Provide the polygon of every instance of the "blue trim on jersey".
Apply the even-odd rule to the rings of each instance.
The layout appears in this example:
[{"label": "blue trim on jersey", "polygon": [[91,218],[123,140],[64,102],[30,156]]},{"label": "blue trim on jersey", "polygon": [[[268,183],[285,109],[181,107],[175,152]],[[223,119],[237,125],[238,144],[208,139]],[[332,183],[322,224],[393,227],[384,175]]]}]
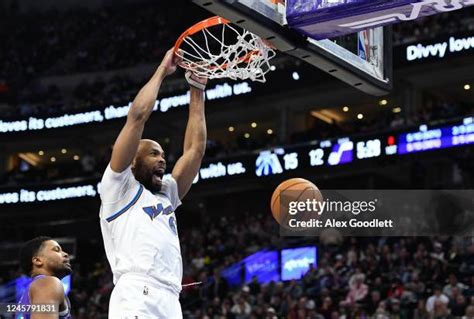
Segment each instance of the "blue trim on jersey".
[{"label": "blue trim on jersey", "polygon": [[123,214],[128,210],[137,202],[141,195],[144,187],[141,184],[137,193],[130,203],[128,204],[122,209],[116,213],[106,219],[107,222],[110,222],[114,220]]}]

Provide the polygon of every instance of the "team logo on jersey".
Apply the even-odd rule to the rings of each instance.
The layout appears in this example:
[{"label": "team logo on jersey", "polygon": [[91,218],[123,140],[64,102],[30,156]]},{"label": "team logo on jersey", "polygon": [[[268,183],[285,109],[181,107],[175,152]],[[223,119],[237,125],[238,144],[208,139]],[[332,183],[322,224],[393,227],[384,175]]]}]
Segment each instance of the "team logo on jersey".
[{"label": "team logo on jersey", "polygon": [[177,230],[175,218],[172,215],[169,219],[169,225],[172,231],[176,236],[177,234]]},{"label": "team logo on jersey", "polygon": [[163,215],[169,215],[173,213],[173,209],[171,205],[170,205],[165,208],[162,207],[164,206],[160,203],[159,203],[155,206],[143,207],[143,211],[153,220],[158,216],[163,213]]}]

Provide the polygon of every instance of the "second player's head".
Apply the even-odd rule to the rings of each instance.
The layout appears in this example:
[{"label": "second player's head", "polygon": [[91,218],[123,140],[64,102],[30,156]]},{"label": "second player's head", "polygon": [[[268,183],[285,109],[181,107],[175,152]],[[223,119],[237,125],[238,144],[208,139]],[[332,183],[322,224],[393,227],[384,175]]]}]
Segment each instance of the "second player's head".
[{"label": "second player's head", "polygon": [[166,162],[164,156],[164,152],[160,144],[155,141],[147,139],[141,139],[138,149],[132,164],[132,171],[136,179],[141,183],[149,190],[154,193],[159,192],[162,186],[162,182],[166,167]]},{"label": "second player's head", "polygon": [[22,246],[20,254],[20,264],[23,272],[29,276],[41,275],[48,275],[62,278],[68,275],[72,272],[70,261],[68,254],[62,250],[61,246],[54,240],[49,237],[40,236],[27,242]]}]

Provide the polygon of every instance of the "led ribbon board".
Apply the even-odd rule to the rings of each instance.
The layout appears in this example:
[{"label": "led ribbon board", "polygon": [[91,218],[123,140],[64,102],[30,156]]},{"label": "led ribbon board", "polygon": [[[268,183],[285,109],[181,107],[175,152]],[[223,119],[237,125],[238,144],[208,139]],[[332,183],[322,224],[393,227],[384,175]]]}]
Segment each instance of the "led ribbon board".
[{"label": "led ribbon board", "polygon": [[398,154],[403,154],[427,151],[431,150],[448,148],[472,144],[474,143],[474,124],[472,118],[466,118],[463,122],[463,124],[430,129],[425,125],[420,126],[419,130],[415,132],[406,133],[399,136],[398,149]]},{"label": "led ribbon board", "polygon": [[[93,123],[101,123],[105,121],[126,117],[133,101],[120,106],[110,105],[102,109],[98,109],[85,112],[70,114],[62,114],[57,116],[45,118],[38,118],[31,116],[27,119],[5,120],[0,120],[0,134],[15,132],[40,131]],[[206,99],[208,101],[218,100],[235,96],[249,94],[252,92],[252,88],[248,82],[239,82],[237,83],[226,83],[218,84],[210,88],[205,91]],[[190,101],[190,91],[182,94],[161,98],[155,101],[153,111],[165,113],[175,108],[188,106]]]},{"label": "led ribbon board", "polygon": [[[449,125],[428,127],[427,125],[421,125],[418,130],[399,133],[376,134],[310,142],[303,145],[276,148],[246,155],[224,158],[218,161],[210,161],[203,163],[194,181],[197,184],[216,181],[228,181],[232,179],[245,178],[256,179],[303,170],[335,167],[385,157],[393,157],[411,153],[431,151],[448,148],[468,146],[474,144],[474,117],[468,117]],[[100,184],[80,183],[82,184],[56,186],[44,185],[30,189],[25,186],[14,189],[7,188],[0,190],[0,205],[56,201],[60,200],[86,198],[95,198],[100,192]]]},{"label": "led ribbon board", "polygon": [[471,33],[467,35],[452,35],[446,38],[441,38],[434,42],[433,41],[414,43],[403,48],[403,57],[400,62],[414,62],[422,60],[436,61],[450,57],[472,54],[474,51],[474,35]]}]

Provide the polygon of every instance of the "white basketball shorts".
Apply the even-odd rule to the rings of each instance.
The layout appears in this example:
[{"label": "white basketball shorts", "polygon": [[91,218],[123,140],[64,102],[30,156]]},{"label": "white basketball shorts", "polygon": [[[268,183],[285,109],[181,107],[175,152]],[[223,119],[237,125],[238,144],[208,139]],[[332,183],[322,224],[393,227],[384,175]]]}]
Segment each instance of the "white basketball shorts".
[{"label": "white basketball shorts", "polygon": [[182,319],[182,312],[178,294],[169,289],[157,284],[153,279],[145,275],[132,273],[128,273],[121,276],[114,288],[112,292],[109,307],[109,319]]}]

